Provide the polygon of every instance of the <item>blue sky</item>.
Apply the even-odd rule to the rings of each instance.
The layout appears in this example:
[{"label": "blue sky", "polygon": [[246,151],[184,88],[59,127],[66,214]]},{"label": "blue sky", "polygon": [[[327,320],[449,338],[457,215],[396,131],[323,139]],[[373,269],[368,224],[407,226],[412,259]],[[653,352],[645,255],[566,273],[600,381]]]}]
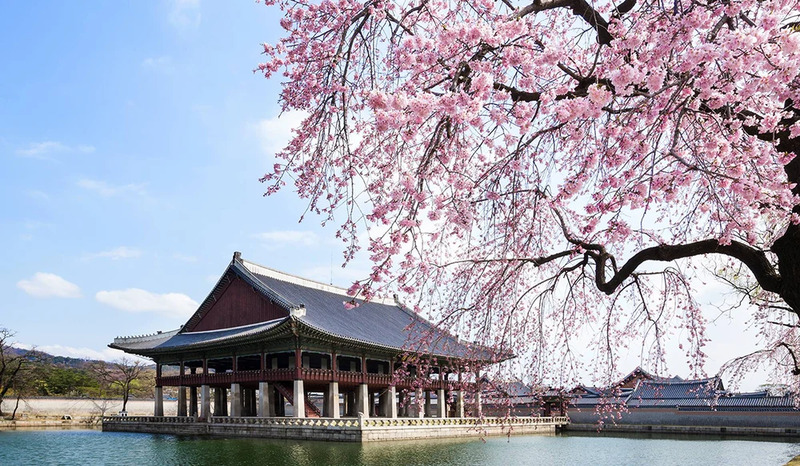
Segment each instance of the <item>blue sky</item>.
[{"label": "blue sky", "polygon": [[8,2],[0,16],[1,59],[0,88],[0,238],[2,242],[0,325],[16,331],[19,342],[66,355],[117,357],[105,346],[117,335],[150,333],[178,327],[211,289],[236,249],[257,263],[324,281],[348,286],[358,269],[340,270],[341,248],[333,239],[333,231],[322,231],[316,218],[298,225],[305,204],[289,191],[264,199],[258,177],[268,170],[271,155],[286,139],[294,116],[278,119],[279,79],[268,81],[252,71],[262,59],[260,43],[274,42],[279,32],[277,10],[251,1],[219,2],[181,1],[55,2]]},{"label": "blue sky", "polygon": [[[16,340],[59,355],[112,359],[121,356],[105,346],[116,336],[150,333],[179,327],[207,295],[237,249],[249,260],[294,274],[347,287],[353,279],[365,277],[369,266],[361,259],[342,271],[341,248],[331,229],[322,230],[316,217],[297,224],[306,204],[289,189],[266,199],[258,179],[271,165],[271,155],[282,146],[298,117],[290,114],[278,119],[280,79],[267,80],[252,71],[261,60],[261,42],[277,42],[279,11],[251,1],[131,1],[81,1],[7,2],[0,18],[0,177],[0,240],[3,246],[0,264],[0,325],[16,331]],[[711,374],[726,358],[745,353],[755,337],[742,332],[747,313],[734,319],[722,318],[709,328],[714,344],[708,348]],[[677,353],[672,371],[686,376],[682,357]],[[719,299],[719,286],[706,287],[708,302]]]}]

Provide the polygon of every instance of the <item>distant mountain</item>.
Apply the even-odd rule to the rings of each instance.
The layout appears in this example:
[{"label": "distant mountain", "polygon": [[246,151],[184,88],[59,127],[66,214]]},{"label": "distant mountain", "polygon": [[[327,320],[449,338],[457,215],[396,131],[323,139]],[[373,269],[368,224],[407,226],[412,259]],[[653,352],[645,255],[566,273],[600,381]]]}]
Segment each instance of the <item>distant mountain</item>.
[{"label": "distant mountain", "polygon": [[[38,358],[44,363],[60,367],[80,369],[92,364],[99,363],[110,364],[106,361],[96,360],[53,355],[42,351],[36,350],[35,352]],[[10,347],[10,351],[12,355],[19,356],[29,353],[29,350],[14,347]],[[150,367],[155,368],[155,364],[148,364],[144,366],[150,368]]]}]

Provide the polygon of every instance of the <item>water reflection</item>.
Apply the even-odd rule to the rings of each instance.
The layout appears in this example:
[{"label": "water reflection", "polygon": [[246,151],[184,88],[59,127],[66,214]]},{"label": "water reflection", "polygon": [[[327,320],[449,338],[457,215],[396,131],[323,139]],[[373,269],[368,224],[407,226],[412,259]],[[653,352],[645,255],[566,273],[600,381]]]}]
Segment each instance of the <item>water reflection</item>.
[{"label": "water reflection", "polygon": [[164,435],[118,433],[104,433],[96,431],[0,431],[0,465],[70,465],[74,464],[169,465],[275,465],[306,466],[327,465],[380,466],[407,465],[416,466],[485,465],[494,466],[533,465],[614,464],[685,465],[690,464],[781,465],[800,453],[800,444],[792,442],[710,437],[618,436],[587,434],[573,435],[488,438],[484,440],[466,439],[384,442],[364,444],[289,441],[262,439],[183,437]]}]

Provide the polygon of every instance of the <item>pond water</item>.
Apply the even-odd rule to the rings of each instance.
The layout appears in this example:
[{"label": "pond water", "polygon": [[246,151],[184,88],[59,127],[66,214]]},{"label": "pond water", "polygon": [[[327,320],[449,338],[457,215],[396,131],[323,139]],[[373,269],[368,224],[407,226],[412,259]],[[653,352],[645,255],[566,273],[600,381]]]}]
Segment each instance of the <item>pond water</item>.
[{"label": "pond water", "polygon": [[505,466],[520,465],[639,465],[782,465],[800,453],[800,443],[794,442],[724,439],[708,437],[667,437],[572,435],[489,438],[485,440],[455,441],[426,441],[353,444],[233,438],[206,438],[148,434],[108,433],[91,430],[60,430],[26,431],[0,431],[0,465],[241,465],[377,465],[381,466],[402,465],[491,465]]}]

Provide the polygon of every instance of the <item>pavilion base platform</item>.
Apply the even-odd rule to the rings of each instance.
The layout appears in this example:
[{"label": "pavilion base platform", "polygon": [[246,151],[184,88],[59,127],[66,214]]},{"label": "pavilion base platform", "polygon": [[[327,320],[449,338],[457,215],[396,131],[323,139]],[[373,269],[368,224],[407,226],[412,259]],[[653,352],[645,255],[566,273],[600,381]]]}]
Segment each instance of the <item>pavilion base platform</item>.
[{"label": "pavilion base platform", "polygon": [[327,441],[357,442],[450,438],[461,438],[509,435],[551,435],[569,423],[568,417],[520,417],[509,419],[499,418],[319,418],[263,417],[212,417],[207,422],[190,416],[182,417],[128,416],[128,417],[103,417],[103,431],[150,433],[181,435],[235,436],[242,437]]}]

